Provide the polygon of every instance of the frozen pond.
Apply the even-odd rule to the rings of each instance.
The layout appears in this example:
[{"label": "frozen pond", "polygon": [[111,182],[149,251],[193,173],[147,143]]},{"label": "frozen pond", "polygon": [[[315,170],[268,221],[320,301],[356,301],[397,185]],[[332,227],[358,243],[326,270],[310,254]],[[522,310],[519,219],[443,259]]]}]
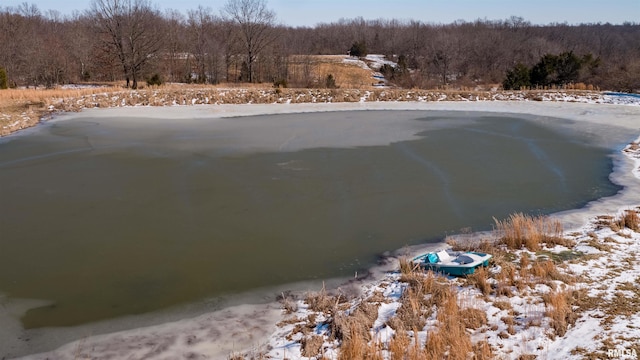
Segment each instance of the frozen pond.
[{"label": "frozen pond", "polygon": [[589,201],[615,194],[620,188],[607,179],[613,168],[612,154],[637,136],[609,125],[606,137],[598,136],[601,125],[578,127],[573,120],[509,113],[419,110],[378,110],[298,113],[225,118],[151,118],[85,113],[54,121],[0,141],[0,292],[9,298],[45,300],[48,304],[30,309],[20,319],[25,328],[74,325],[152,311],[259,288],[311,280],[348,277],[372,267],[380,254],[418,243],[441,241],[446,234],[459,232],[461,228],[490,229],[493,220],[518,211],[544,214],[582,207]]}]

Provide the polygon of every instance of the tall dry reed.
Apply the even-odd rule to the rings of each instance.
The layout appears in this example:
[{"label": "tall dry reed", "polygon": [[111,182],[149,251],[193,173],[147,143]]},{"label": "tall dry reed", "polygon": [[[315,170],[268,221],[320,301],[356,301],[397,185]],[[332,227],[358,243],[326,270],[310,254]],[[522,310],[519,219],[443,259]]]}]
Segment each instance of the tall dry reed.
[{"label": "tall dry reed", "polygon": [[502,243],[506,245],[509,249],[519,249],[524,247],[532,251],[536,251],[540,249],[542,243],[565,243],[562,239],[563,228],[559,220],[554,219],[544,216],[535,217],[521,213],[511,214],[506,220],[498,220],[494,218],[495,226],[497,232]]}]

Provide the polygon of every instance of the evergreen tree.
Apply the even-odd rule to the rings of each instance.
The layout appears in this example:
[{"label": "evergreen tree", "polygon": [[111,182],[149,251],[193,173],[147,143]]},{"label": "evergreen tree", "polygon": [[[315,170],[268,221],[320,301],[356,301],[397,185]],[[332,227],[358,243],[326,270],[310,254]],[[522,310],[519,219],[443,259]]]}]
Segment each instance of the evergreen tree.
[{"label": "evergreen tree", "polygon": [[531,84],[534,86],[540,86],[545,87],[550,85],[555,82],[555,73],[557,65],[558,60],[558,56],[550,54],[545,54],[541,59],[531,70],[530,77]]},{"label": "evergreen tree", "polygon": [[579,73],[584,63],[582,59],[577,56],[571,51],[560,54],[557,58],[555,66],[556,77],[554,81],[557,85],[562,85],[574,82],[578,79]]},{"label": "evergreen tree", "polygon": [[508,71],[506,78],[503,82],[503,88],[506,90],[521,90],[531,86],[530,69],[525,65],[519,62],[513,69]]},{"label": "evergreen tree", "polygon": [[361,42],[354,42],[349,52],[351,56],[358,57],[365,57],[368,53],[367,46],[365,42],[363,41],[359,41]]},{"label": "evergreen tree", "polygon": [[549,54],[544,55],[536,65],[531,69],[530,76],[531,83],[535,86],[563,85],[577,81],[579,77],[581,69],[586,65],[593,71],[599,64],[599,59],[593,59],[592,55],[586,55],[581,58],[576,55],[571,51],[557,55]]}]

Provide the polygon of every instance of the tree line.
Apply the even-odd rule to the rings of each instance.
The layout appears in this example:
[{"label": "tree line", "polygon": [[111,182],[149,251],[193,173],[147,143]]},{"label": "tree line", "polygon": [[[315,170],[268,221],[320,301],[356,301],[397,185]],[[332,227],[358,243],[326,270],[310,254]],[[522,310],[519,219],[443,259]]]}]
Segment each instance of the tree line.
[{"label": "tree line", "polygon": [[219,9],[200,7],[183,13],[175,10],[160,12],[150,0],[93,0],[87,10],[65,16],[54,10],[44,12],[36,6],[25,3],[17,7],[0,7],[0,73],[7,86],[54,86],[59,84],[85,82],[125,81],[128,87],[136,88],[141,80],[151,83],[170,82],[221,83],[228,82],[271,83],[295,87],[324,86],[324,82],[313,79],[314,55],[348,54],[363,56],[368,53],[385,55],[399,64],[396,68],[387,66],[381,70],[396,86],[407,88],[450,88],[497,84],[509,88],[561,86],[570,83],[585,83],[604,89],[631,91],[640,90],[640,24],[559,24],[535,25],[519,17],[500,20],[459,21],[449,24],[435,24],[412,20],[381,19],[367,20],[362,18],[346,19],[304,27],[292,27],[281,24],[265,0],[229,0]]}]

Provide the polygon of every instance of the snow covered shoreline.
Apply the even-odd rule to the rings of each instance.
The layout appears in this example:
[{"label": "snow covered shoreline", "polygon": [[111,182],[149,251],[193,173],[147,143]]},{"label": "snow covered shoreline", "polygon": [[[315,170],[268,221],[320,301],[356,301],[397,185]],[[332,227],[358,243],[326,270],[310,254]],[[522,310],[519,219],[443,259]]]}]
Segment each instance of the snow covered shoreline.
[{"label": "snow covered shoreline", "polygon": [[103,109],[141,107],[150,108],[171,106],[218,105],[222,106],[246,104],[326,104],[339,105],[345,103],[411,103],[452,102],[482,102],[489,101],[493,102],[514,101],[589,103],[594,104],[640,104],[639,98],[622,94],[594,91],[572,90],[489,91],[457,90],[410,90],[379,88],[369,90],[363,89],[326,89],[210,88],[198,88],[180,87],[123,91],[112,91],[82,95],[75,95],[71,92],[68,97],[47,99],[36,105],[29,102],[25,103],[25,110],[21,112],[0,113],[0,137],[34,126],[42,121],[66,112],[77,112],[97,108]]},{"label": "snow covered shoreline", "polygon": [[[93,358],[121,357],[149,355],[160,357],[194,354],[195,358],[228,358],[229,352],[264,344],[280,314],[279,304],[272,304],[258,311],[243,309],[226,309],[230,325],[226,331],[238,334],[237,326],[244,323],[247,329],[260,329],[243,342],[233,339],[216,337],[212,341],[212,334],[217,334],[216,325],[222,321],[215,315],[204,315],[195,319],[181,321],[152,328],[132,330],[126,332],[87,338],[65,346],[52,353],[31,356],[27,358],[65,358],[65,354],[76,354],[89,355]],[[289,113],[311,111],[326,111],[366,109],[404,109],[507,112],[573,119],[581,123],[582,127],[589,128],[589,124],[608,124],[628,129],[633,139],[640,134],[640,108],[633,106],[570,104],[543,102],[463,102],[421,103],[368,102],[358,103],[263,105],[223,105],[196,107],[180,107],[158,108],[153,107],[119,108],[106,111],[92,110],[78,114],[62,115],[60,120],[78,116],[109,116],[156,117],[177,118],[242,116],[269,113]],[[611,214],[640,203],[640,199],[635,197],[640,191],[633,191],[634,182],[639,182],[632,172],[637,171],[639,163],[622,159],[613,175],[627,191],[614,199],[605,199],[587,208],[563,214],[580,226],[595,215]],[[228,341],[238,341],[237,346],[228,347]],[[258,324],[244,320],[259,319]],[[279,334],[276,329],[269,341]],[[227,347],[221,347],[220,342],[227,342]],[[263,318],[257,314],[269,314]],[[292,353],[288,352],[286,357],[291,357]],[[279,345],[273,344],[274,349]]]}]

